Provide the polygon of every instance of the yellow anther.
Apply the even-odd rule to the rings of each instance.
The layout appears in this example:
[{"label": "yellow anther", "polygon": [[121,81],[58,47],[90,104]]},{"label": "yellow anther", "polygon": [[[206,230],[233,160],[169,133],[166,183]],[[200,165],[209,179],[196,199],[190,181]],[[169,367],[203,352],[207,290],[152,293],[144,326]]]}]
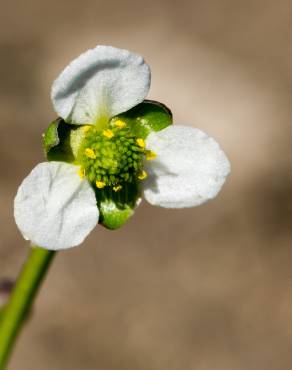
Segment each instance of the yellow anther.
[{"label": "yellow anther", "polygon": [[96,157],[96,156],[94,152],[91,148],[86,148],[85,150],[85,154],[88,158],[95,159]]},{"label": "yellow anther", "polygon": [[120,120],[116,120],[114,123],[115,126],[121,129],[125,127],[126,127],[126,123],[124,121]]},{"label": "yellow anther", "polygon": [[89,125],[85,125],[84,127],[83,125],[83,132],[86,133],[93,127]]},{"label": "yellow anther", "polygon": [[104,131],[103,129],[103,135],[109,139],[111,139],[114,135],[113,131],[109,129],[105,129]]},{"label": "yellow anther", "polygon": [[138,176],[139,181],[140,180],[143,180],[147,178],[148,175],[147,175],[146,171],[143,170]]},{"label": "yellow anther", "polygon": [[96,181],[96,187],[100,189],[104,188],[106,186],[105,182],[101,181]]},{"label": "yellow anther", "polygon": [[144,140],[141,138],[137,138],[136,141],[138,145],[139,146],[144,149],[146,145]]},{"label": "yellow anther", "polygon": [[158,155],[154,152],[150,150],[147,150],[146,153],[146,160],[152,160],[156,158],[157,156]]},{"label": "yellow anther", "polygon": [[85,176],[85,171],[81,166],[78,171],[78,174],[81,179],[83,179]]},{"label": "yellow anther", "polygon": [[113,189],[116,193],[117,192],[121,190],[122,188],[122,186],[120,185],[116,185],[118,186],[114,186]]}]

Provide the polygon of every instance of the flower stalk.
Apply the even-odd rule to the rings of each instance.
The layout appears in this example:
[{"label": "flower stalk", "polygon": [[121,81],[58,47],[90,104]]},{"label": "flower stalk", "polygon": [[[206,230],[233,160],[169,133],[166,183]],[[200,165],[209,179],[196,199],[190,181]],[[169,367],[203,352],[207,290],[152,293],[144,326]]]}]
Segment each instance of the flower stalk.
[{"label": "flower stalk", "polygon": [[32,306],[40,286],[53,259],[55,252],[44,249],[34,246],[31,250],[30,254],[17,280],[9,300],[0,319],[0,370],[4,370],[5,368],[14,344],[22,326],[24,321],[28,314]]}]

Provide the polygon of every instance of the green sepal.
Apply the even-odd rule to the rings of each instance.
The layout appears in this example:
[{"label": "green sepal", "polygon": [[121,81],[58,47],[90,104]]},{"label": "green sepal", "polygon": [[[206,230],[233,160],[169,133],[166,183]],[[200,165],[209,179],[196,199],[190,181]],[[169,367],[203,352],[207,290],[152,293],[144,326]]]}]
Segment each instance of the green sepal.
[{"label": "green sepal", "polygon": [[76,153],[78,150],[77,146],[78,146],[80,141],[84,134],[81,126],[67,124],[62,118],[58,118],[49,125],[43,137],[43,144],[46,157],[50,161],[61,161],[69,163],[73,163],[75,161]]},{"label": "green sepal", "polygon": [[157,132],[167,127],[173,123],[173,119],[171,111],[163,104],[156,101],[148,100],[144,100],[144,101],[128,111],[121,114],[113,118],[113,120],[119,119],[127,123],[131,128],[133,134],[144,139],[153,131]]},{"label": "green sepal", "polygon": [[99,223],[109,229],[117,229],[124,225],[127,221],[134,213],[135,207],[136,207],[140,197],[139,196],[138,184],[134,183],[124,183],[123,187],[120,191],[116,192],[110,187],[107,187],[103,189],[96,189],[95,192],[96,192],[97,204],[100,214],[99,219]]}]

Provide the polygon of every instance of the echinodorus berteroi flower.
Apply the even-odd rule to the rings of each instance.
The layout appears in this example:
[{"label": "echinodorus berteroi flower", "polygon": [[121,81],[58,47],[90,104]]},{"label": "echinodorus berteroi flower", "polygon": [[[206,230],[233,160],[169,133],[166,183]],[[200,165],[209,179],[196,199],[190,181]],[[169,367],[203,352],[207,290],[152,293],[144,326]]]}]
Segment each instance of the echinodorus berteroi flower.
[{"label": "echinodorus berteroi flower", "polygon": [[15,220],[24,237],[40,247],[56,250],[69,248],[80,244],[95,226],[98,222],[111,229],[121,227],[132,214],[143,196],[150,204],[168,208],[180,208],[197,206],[216,196],[220,190],[230,170],[230,163],[216,141],[198,129],[186,126],[172,126],[172,115],[169,109],[161,103],[145,99],[150,86],[150,69],[141,56],[127,51],[108,46],[98,46],[81,55],[67,66],[52,85],[51,99],[59,118],[52,122],[44,135],[44,147],[48,162],[38,164],[25,179],[19,188],[15,200]]}]

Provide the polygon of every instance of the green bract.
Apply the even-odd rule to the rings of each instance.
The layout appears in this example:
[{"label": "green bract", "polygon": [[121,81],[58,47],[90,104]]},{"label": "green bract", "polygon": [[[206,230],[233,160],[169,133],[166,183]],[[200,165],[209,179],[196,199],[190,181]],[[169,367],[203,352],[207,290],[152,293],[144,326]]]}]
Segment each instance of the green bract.
[{"label": "green bract", "polygon": [[111,119],[105,127],[101,128],[96,125],[72,125],[59,118],[50,124],[44,135],[44,148],[48,161],[60,161],[74,164],[80,166],[79,174],[86,177],[94,189],[96,194],[97,203],[100,213],[100,223],[109,228],[115,229],[123,225],[131,215],[140,197],[140,183],[146,176],[143,165],[148,153],[144,140],[153,131],[159,131],[172,124],[172,115],[170,110],[162,104],[154,101],[145,100],[130,110]]}]

